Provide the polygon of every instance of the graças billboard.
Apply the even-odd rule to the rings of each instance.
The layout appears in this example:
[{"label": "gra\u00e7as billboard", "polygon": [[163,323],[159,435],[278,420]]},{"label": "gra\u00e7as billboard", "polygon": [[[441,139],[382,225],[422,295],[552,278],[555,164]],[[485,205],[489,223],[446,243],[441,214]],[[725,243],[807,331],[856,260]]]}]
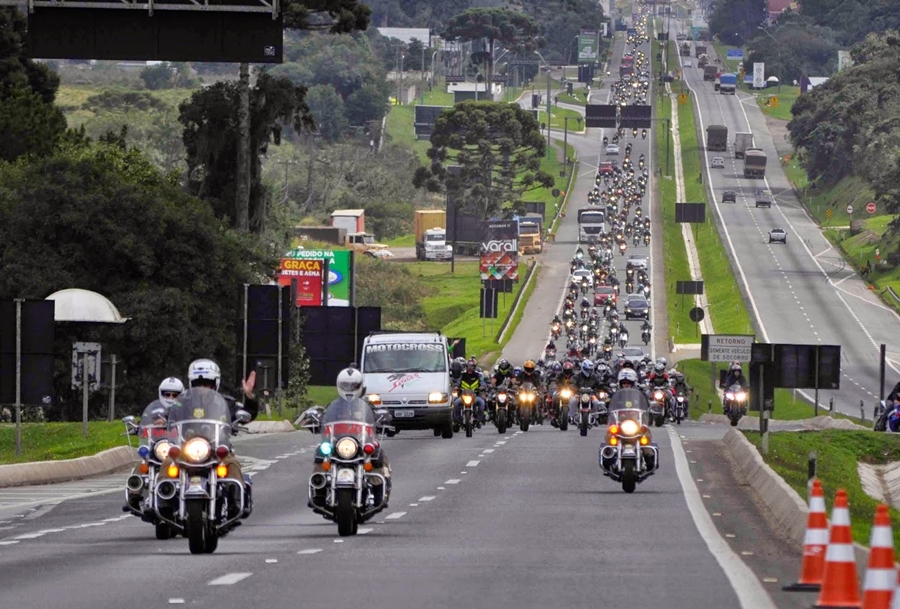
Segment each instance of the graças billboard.
[{"label": "gra\u00e7as billboard", "polygon": [[[298,261],[318,261],[324,268],[324,261],[328,260],[327,297],[327,304],[321,301],[321,296],[318,304],[300,304],[300,295],[298,290],[298,306],[351,306],[352,294],[352,252],[347,250],[316,250],[296,249],[289,252],[282,261],[281,269],[285,269],[285,261],[289,260]],[[279,283],[283,285],[290,285],[292,277],[280,270],[278,276]],[[310,266],[309,273],[314,273]]]}]

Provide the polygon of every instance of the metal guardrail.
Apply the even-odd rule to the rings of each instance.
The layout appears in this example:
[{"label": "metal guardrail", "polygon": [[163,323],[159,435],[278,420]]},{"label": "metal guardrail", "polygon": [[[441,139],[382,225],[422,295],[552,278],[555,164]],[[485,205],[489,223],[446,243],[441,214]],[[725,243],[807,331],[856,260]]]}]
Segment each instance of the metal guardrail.
[{"label": "metal guardrail", "polygon": [[886,289],[886,290],[897,303],[900,304],[900,297],[889,285]]}]

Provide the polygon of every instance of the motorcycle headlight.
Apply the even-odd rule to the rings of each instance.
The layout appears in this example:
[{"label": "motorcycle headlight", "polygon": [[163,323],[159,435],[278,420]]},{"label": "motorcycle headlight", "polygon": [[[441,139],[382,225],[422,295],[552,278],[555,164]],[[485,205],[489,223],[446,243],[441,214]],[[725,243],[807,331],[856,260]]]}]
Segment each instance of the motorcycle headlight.
[{"label": "motorcycle headlight", "polygon": [[734,400],[735,398],[735,394],[732,392],[726,392],[725,395],[726,399],[730,400]]},{"label": "motorcycle headlight", "polygon": [[380,405],[381,403],[381,399],[379,394],[377,394],[373,393],[368,396],[368,400],[370,404],[375,405]]},{"label": "motorcycle headlight", "polygon": [[571,398],[572,393],[571,390],[567,389],[562,389],[560,392],[560,397],[567,399]]},{"label": "motorcycle headlight", "polygon": [[182,447],[182,453],[187,460],[197,463],[205,461],[211,456],[211,447],[209,443],[205,438],[200,437],[196,437],[188,440]]},{"label": "motorcycle headlight", "polygon": [[633,436],[637,435],[640,429],[639,425],[635,421],[628,419],[621,423],[620,428],[623,435],[629,436]]},{"label": "motorcycle headlight", "polygon": [[154,454],[158,461],[163,461],[167,457],[171,444],[166,440],[161,440],[156,443],[154,447]]},{"label": "motorcycle headlight", "polygon": [[581,401],[584,403],[586,403],[590,402],[590,395],[588,394],[583,394],[581,397]]},{"label": "motorcycle headlight", "polygon": [[654,394],[654,399],[658,401],[663,399],[663,393],[660,391],[656,391]]},{"label": "motorcycle headlight", "polygon": [[746,398],[747,397],[745,392],[739,392],[736,396],[737,401],[744,401]]},{"label": "motorcycle headlight", "polygon": [[354,438],[348,437],[343,437],[335,444],[335,451],[338,457],[345,460],[355,457],[358,451],[358,443]]},{"label": "motorcycle headlight", "polygon": [[679,396],[678,395],[677,400],[679,403],[683,403],[685,398],[683,396]]},{"label": "motorcycle headlight", "polygon": [[505,402],[507,399],[507,394],[505,393],[498,393],[496,397],[497,397],[497,401],[501,402]]},{"label": "motorcycle headlight", "polygon": [[462,398],[463,402],[467,405],[471,404],[473,400],[472,396],[470,395],[464,395]]},{"label": "motorcycle headlight", "polygon": [[333,447],[330,442],[324,441],[319,446],[319,451],[326,457],[330,455],[333,451]]}]

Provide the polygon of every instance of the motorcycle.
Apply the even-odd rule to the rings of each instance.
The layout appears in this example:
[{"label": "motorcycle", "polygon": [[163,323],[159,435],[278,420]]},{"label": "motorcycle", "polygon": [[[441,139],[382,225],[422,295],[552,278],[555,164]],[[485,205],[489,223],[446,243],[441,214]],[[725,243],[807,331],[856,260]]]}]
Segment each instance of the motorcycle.
[{"label": "motorcycle", "polygon": [[579,391],[580,396],[579,401],[579,415],[577,420],[579,427],[581,436],[586,437],[588,431],[594,423],[593,419],[595,414],[592,412],[593,400],[593,395],[591,387],[582,387]]},{"label": "motorcycle", "polygon": [[649,329],[643,329],[642,332],[642,340],[644,343],[644,345],[648,345],[651,339],[651,333]]},{"label": "motorcycle", "polygon": [[675,397],[675,401],[673,410],[673,414],[676,424],[680,425],[683,420],[688,417],[689,407],[688,399],[682,392],[678,392]]},{"label": "motorcycle", "polygon": [[195,388],[183,395],[178,405],[170,408],[167,414],[171,443],[155,488],[155,513],[160,522],[167,525],[176,533],[187,537],[191,554],[212,553],[216,550],[219,540],[239,525],[241,519],[248,517],[252,510],[252,487],[249,477],[235,478],[227,476],[232,466],[224,461],[232,455],[231,435],[251,418],[247,411],[238,411],[235,424],[231,423],[231,412],[225,399],[212,389]]},{"label": "motorcycle", "polygon": [[[636,485],[655,473],[659,466],[659,450],[657,444],[653,442],[649,422],[649,413],[645,410],[646,400],[640,392],[635,390],[620,390],[614,397],[610,412],[612,420],[607,430],[604,442],[599,449],[599,465],[605,476],[622,483],[623,492],[633,493]],[[628,401],[632,407],[622,408]],[[628,394],[632,399],[628,400],[623,394]]]},{"label": "motorcycle", "polygon": [[[473,429],[475,424],[474,419],[475,392],[471,389],[462,389],[462,406],[463,426],[467,438],[473,437],[472,436]],[[453,427],[458,428],[458,423]],[[456,432],[458,429],[454,429]]]},{"label": "motorcycle", "polygon": [[628,342],[628,333],[624,331],[620,333],[619,338],[619,344],[620,348],[624,349],[627,346]]},{"label": "motorcycle", "polygon": [[597,407],[595,415],[596,424],[606,425],[608,421],[608,411],[607,404],[609,403],[610,395],[608,391],[602,390],[596,395],[597,403]]},{"label": "motorcycle", "polygon": [[394,429],[389,425],[392,416],[387,409],[373,410],[364,400],[337,401],[323,411],[320,407],[311,408],[301,416],[299,424],[314,433],[321,433],[321,442],[316,450],[317,460],[321,459],[321,471],[315,471],[309,478],[309,504],[314,512],[337,524],[339,536],[357,535],[358,526],[386,508],[390,493],[390,480],[374,470],[383,467],[383,455],[381,445],[385,432]]},{"label": "motorcycle", "polygon": [[511,398],[505,386],[500,386],[496,391],[493,397],[494,409],[494,422],[499,434],[505,434],[507,430],[510,419],[510,413],[509,409]]},{"label": "motorcycle", "polygon": [[517,415],[521,432],[527,432],[531,423],[536,419],[536,412],[539,401],[538,395],[533,385],[529,382],[524,382],[517,392],[517,398],[518,406]]},{"label": "motorcycle", "polygon": [[[138,473],[130,475],[126,481],[126,506],[122,509],[155,526],[155,532],[157,540],[164,540],[175,536],[174,530],[167,524],[159,520],[155,512],[156,496],[155,491],[161,465],[167,456],[172,443],[166,422],[160,422],[161,416],[165,416],[165,408],[160,404],[158,411],[143,412],[139,423],[134,416],[123,417],[130,448],[131,444],[130,436],[138,436],[138,454],[142,460],[138,467]],[[141,494],[140,502],[135,500],[137,492]]]},{"label": "motorcycle", "polygon": [[559,387],[558,394],[558,400],[557,417],[554,426],[559,428],[562,432],[567,430],[569,414],[569,401],[573,394],[572,388],[568,386]]},{"label": "motorcycle", "polygon": [[666,406],[667,398],[666,391],[660,388],[653,388],[651,394],[651,398],[649,406],[649,412],[651,420],[656,427],[660,427],[664,424],[666,416]]},{"label": "motorcycle", "polygon": [[726,391],[724,405],[725,414],[730,420],[732,426],[737,426],[739,421],[746,413],[748,396],[747,391],[738,384],[732,384]]}]

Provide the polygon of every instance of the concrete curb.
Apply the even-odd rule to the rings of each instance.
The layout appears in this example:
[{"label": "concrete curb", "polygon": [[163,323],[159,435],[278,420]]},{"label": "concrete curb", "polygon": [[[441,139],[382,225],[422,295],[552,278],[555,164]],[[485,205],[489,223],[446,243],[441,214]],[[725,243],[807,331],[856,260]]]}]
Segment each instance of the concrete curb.
[{"label": "concrete curb", "polygon": [[257,434],[272,433],[284,433],[296,431],[296,430],[289,420],[272,421],[261,421],[257,420],[249,423],[247,427],[251,433]]},{"label": "concrete curb", "polygon": [[[799,425],[810,431],[830,429],[853,430],[862,430],[869,431],[869,428],[858,425],[849,420],[820,415],[813,418],[797,420],[788,420],[770,419],[769,424],[771,431],[781,431],[776,428],[780,425],[794,426]],[[724,415],[719,414],[703,413],[698,420],[703,423],[730,425],[730,420]],[[743,417],[739,422],[737,428],[744,430],[759,430],[759,420],[755,417]]]},{"label": "concrete curb", "polygon": [[125,446],[120,446],[89,456],[69,460],[33,462],[16,464],[0,465],[0,488],[29,485],[58,483],[110,474],[132,465],[137,459],[136,450]]}]

